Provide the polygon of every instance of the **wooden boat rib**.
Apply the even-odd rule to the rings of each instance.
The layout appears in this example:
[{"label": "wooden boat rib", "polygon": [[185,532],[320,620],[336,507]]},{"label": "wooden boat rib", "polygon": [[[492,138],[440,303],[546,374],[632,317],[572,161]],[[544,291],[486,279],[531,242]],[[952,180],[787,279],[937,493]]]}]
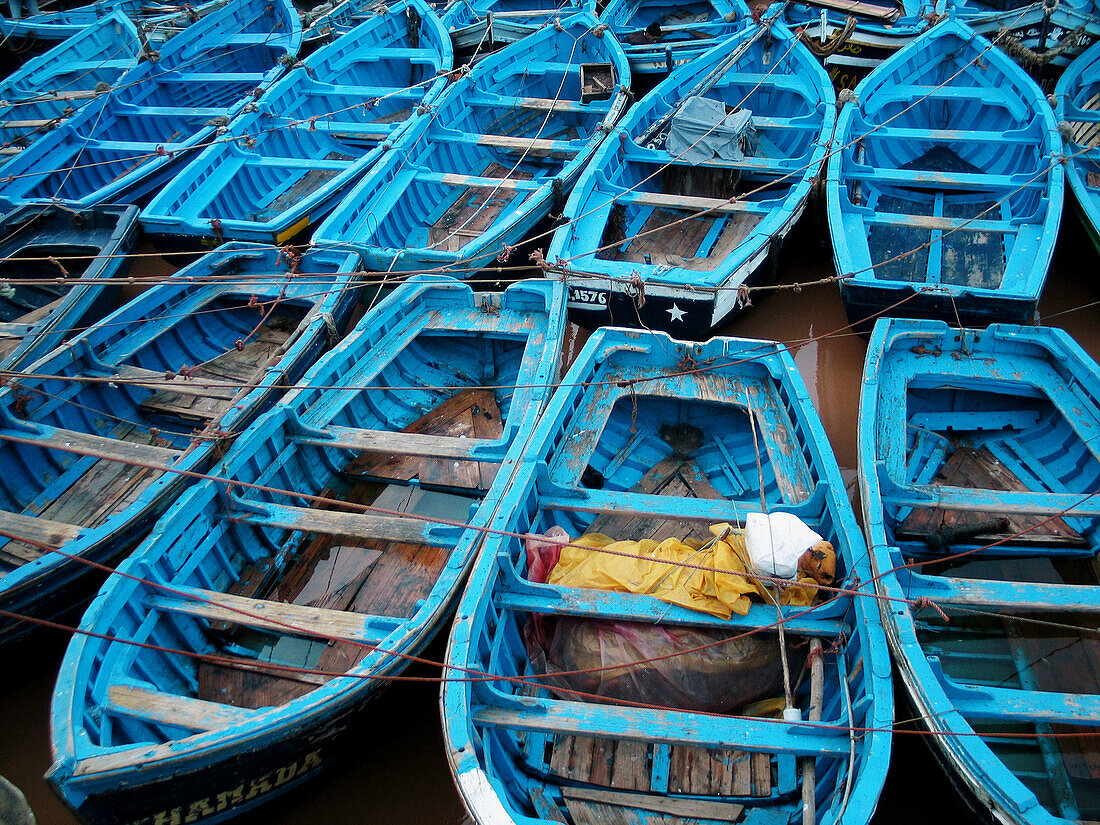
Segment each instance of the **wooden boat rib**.
[{"label": "wooden boat rib", "polygon": [[[442,74],[452,69],[452,49],[449,37],[431,7],[422,0],[401,0],[308,57],[298,69],[276,83],[258,104],[258,111],[235,118],[224,139],[210,146],[163,188],[142,212],[142,223],[147,233],[283,243],[306,230],[333,207],[360,176],[379,160],[400,133],[422,117],[448,81]],[[360,104],[370,99],[378,102],[368,108]]]},{"label": "wooden boat rib", "polygon": [[35,360],[117,304],[118,288],[109,286],[111,279],[128,269],[126,254],[137,240],[137,207],[106,205],[76,212],[51,205],[35,205],[15,209],[0,220],[0,369],[15,370]]},{"label": "wooden boat rib", "polygon": [[1055,113],[1069,160],[1066,166],[1066,177],[1075,196],[1076,207],[1095,246],[1100,247],[1100,139],[1100,49],[1090,46],[1067,70],[1059,80],[1055,91],[1056,103]]},{"label": "wooden boat rib", "polygon": [[[55,765],[49,778],[65,801],[88,823],[143,820],[161,815],[214,823],[267,800],[309,778],[332,760],[356,715],[448,620],[480,541],[476,527],[486,524],[516,463],[509,450],[525,441],[556,377],[565,313],[562,286],[536,281],[514,285],[500,294],[478,294],[450,279],[417,277],[407,281],[379,304],[271,413],[258,420],[219,464],[219,475],[235,483],[230,494],[220,479],[193,485],[121,569],[140,578],[112,577],[83,620],[87,630],[110,627],[114,641],[74,635],[53,704]],[[162,649],[134,648],[128,641],[152,642]]]},{"label": "wooden boat rib", "polygon": [[[463,801],[478,825],[535,822],[867,822],[875,805],[888,760],[892,707],[888,656],[874,604],[848,594],[847,587],[868,577],[865,550],[831,453],[790,356],[774,343],[718,338],[702,345],[682,344],[660,334],[601,328],[593,334],[541,418],[519,472],[506,493],[457,612],[446,659],[453,671],[479,677],[445,681],[442,702],[447,751]],[[709,536],[709,523],[737,525],[761,508],[796,514],[837,546],[839,596],[807,610],[756,603],[726,619],[643,594],[536,582],[517,533],[544,536],[555,526],[573,538],[598,532],[623,541]],[[673,655],[674,646],[619,648],[602,634],[694,633],[678,650],[714,645],[747,632],[768,631],[760,643],[771,662],[780,658],[774,623],[783,620],[788,638],[822,638],[829,649],[793,703],[824,727],[774,719],[755,718],[722,704],[729,696],[776,689],[762,669],[716,667],[708,683],[704,665],[688,661],[666,669],[637,650]],[[538,634],[559,634],[576,627],[587,642],[539,648]],[[682,687],[681,703],[656,699],[668,682]]]},{"label": "wooden boat rib", "polygon": [[630,71],[616,40],[595,31],[595,19],[579,14],[554,27],[547,27],[480,61],[469,75],[452,85],[429,119],[404,132],[391,151],[345,198],[315,232],[314,243],[347,246],[360,252],[369,269],[404,271],[441,268],[460,276],[471,274],[520,239],[558,203],[559,207],[589,158],[626,105]]},{"label": "wooden boat rib", "polygon": [[47,52],[28,61],[0,83],[0,99],[5,103],[0,109],[0,161],[17,153],[64,120],[75,110],[100,94],[136,63],[140,46],[136,29],[125,15],[115,12],[93,22]]},{"label": "wooden boat rib", "polygon": [[1066,333],[1056,329],[995,324],[983,330],[958,330],[941,322],[886,318],[876,324],[868,350],[859,420],[859,470],[867,533],[880,591],[893,600],[883,614],[900,675],[939,760],[981,813],[1002,822],[1038,824],[1094,821],[1097,817],[1098,680],[1096,527],[1100,466],[1095,434],[1100,431],[1100,369]]},{"label": "wooden boat rib", "polygon": [[599,21],[607,24],[622,44],[634,73],[639,75],[670,72],[674,68],[690,62],[737,33],[751,16],[748,6],[741,0],[694,0],[670,5],[656,0],[611,0],[603,8]]},{"label": "wooden boat rib", "polygon": [[993,320],[1026,321],[1033,316],[1051,259],[1061,215],[1064,181],[1063,167],[1053,160],[1062,150],[1053,115],[1039,88],[1017,65],[959,21],[943,21],[868,76],[857,89],[858,104],[847,106],[838,117],[837,141],[844,148],[829,159],[826,190],[830,228],[841,291],[852,324],[885,311],[920,317],[940,317],[978,325]]},{"label": "wooden boat rib", "polygon": [[281,58],[296,54],[302,39],[297,14],[287,0],[233,0],[162,45],[157,61],[145,61],[121,77],[115,89],[84,106],[76,115],[4,164],[10,175],[0,186],[0,206],[8,207],[38,200],[58,200],[77,207],[137,198],[163,183],[176,169],[187,152],[213,138],[216,129],[243,108],[256,89],[265,89],[283,69]]},{"label": "wooden boat rib", "polygon": [[[202,470],[214,460],[217,451],[280,393],[279,387],[297,378],[326,345],[331,329],[345,322],[356,297],[348,287],[359,262],[353,255],[318,253],[290,260],[273,247],[227,244],[181,272],[181,276],[149,290],[8,380],[0,394],[0,453],[5,467],[20,469],[0,479],[0,604],[12,613],[50,619],[68,614],[85,599],[96,574],[80,560],[111,564],[121,559],[138,537],[190,482],[171,470]],[[0,645],[7,647],[24,638],[34,627],[6,618],[0,626]],[[72,561],[21,538],[63,548]],[[205,282],[212,275],[229,279],[223,282]]]},{"label": "wooden boat rib", "polygon": [[[735,311],[741,284],[766,277],[783,238],[804,210],[815,176],[819,173],[835,118],[834,97],[825,72],[781,22],[766,20],[676,71],[636,105],[593,159],[566,205],[565,223],[556,230],[546,260],[562,269],[570,284],[570,308],[594,323],[612,323],[678,330],[686,337],[700,336]],[[750,149],[739,157],[726,145],[721,156],[706,141],[731,140],[715,126],[692,133],[671,151],[667,136],[682,110],[698,99],[713,107],[750,112],[756,149],[749,134],[732,142]]]}]

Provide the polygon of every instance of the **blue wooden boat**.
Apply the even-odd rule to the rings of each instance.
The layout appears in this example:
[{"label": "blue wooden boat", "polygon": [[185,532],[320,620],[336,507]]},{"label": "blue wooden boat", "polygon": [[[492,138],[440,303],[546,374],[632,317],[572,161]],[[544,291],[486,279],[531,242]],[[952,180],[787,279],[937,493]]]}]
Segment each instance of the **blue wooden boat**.
[{"label": "blue wooden boat", "polygon": [[[14,614],[50,620],[74,611],[98,577],[89,563],[112,564],[120,560],[174,498],[194,483],[182,471],[203,471],[263,407],[271,405],[320,353],[356,302],[349,285],[359,262],[352,255],[317,252],[300,258],[271,247],[234,244],[212,251],[165,283],[147,291],[19,373],[8,373],[0,395],[0,465],[10,469],[0,480],[0,608]],[[0,623],[0,649],[26,637],[36,626],[6,616]]]},{"label": "blue wooden boat", "polygon": [[1033,317],[1051,260],[1062,210],[1064,171],[1056,159],[1063,150],[1053,114],[1037,84],[999,50],[958,20],[943,21],[874,71],[856,89],[857,100],[844,108],[838,117],[836,139],[839,150],[829,159],[826,189],[828,218],[842,297],[853,325],[882,313],[918,317],[938,317],[976,326],[996,320],[1023,322]]},{"label": "blue wooden boat", "polygon": [[792,2],[787,5],[786,20],[791,28],[804,30],[803,41],[825,66],[836,89],[853,89],[873,69],[927,30],[944,10],[944,3],[922,3],[911,0],[814,0],[810,2]]},{"label": "blue wooden boat", "polygon": [[834,94],[823,68],[780,21],[767,18],[673,73],[635,105],[593,159],[566,205],[563,224],[555,232],[546,259],[569,280],[569,305],[590,325],[614,323],[672,330],[684,337],[700,337],[740,307],[739,287],[770,277],[782,241],[803,211],[822,164],[835,119]]},{"label": "blue wooden boat", "polygon": [[273,85],[251,113],[235,118],[223,138],[211,145],[155,195],[140,217],[145,232],[154,236],[182,235],[217,241],[224,238],[283,244],[306,230],[335,206],[353,183],[382,158],[401,131],[423,117],[446,83],[453,59],[451,41],[435,13],[424,0],[400,0],[308,57],[299,67]]},{"label": "blue wooden boat", "polygon": [[14,371],[33,361],[117,305],[118,289],[111,279],[129,269],[129,260],[126,256],[137,240],[137,207],[109,205],[74,212],[51,205],[27,205],[0,217],[0,369]]},{"label": "blue wooden boat", "polygon": [[471,52],[477,57],[527,36],[542,27],[583,12],[596,15],[595,0],[453,0],[441,13],[444,25],[450,33],[456,49],[462,53]]},{"label": "blue wooden boat", "polygon": [[178,167],[188,151],[207,144],[226,123],[275,78],[300,47],[301,31],[297,13],[288,0],[233,0],[163,44],[155,60],[147,60],[122,76],[113,92],[89,103],[70,119],[3,165],[9,176],[0,183],[0,206],[9,207],[36,200],[54,200],[81,207],[106,202],[127,202],[160,186]]},{"label": "blue wooden boat", "polygon": [[685,0],[670,4],[661,0],[610,0],[603,8],[599,21],[607,24],[622,44],[634,74],[667,74],[676,67],[691,62],[738,32],[751,16],[747,4],[742,0]]},{"label": "blue wooden boat", "polygon": [[[563,287],[533,280],[494,294],[478,294],[449,278],[414,277],[380,303],[279,405],[244,434],[218,466],[218,477],[192,486],[121,569],[103,588],[81,625],[94,634],[109,628],[113,640],[75,635],[66,654],[53,704],[54,787],[84,822],[220,821],[293,788],[331,762],[357,715],[448,621],[481,538],[477,527],[487,523],[516,464],[508,449],[526,441],[556,376],[565,317]],[[351,744],[358,749],[371,746],[360,734]],[[129,641],[159,645],[138,650]]]},{"label": "blue wooden boat", "polygon": [[1038,77],[1064,67],[1100,36],[1100,17],[1094,0],[1077,0],[1048,4],[1011,0],[934,0],[930,3],[911,0],[812,0],[790,4],[786,13],[790,26],[804,29],[804,42],[823,60],[837,88],[854,88],[869,72],[948,15],[958,18],[998,45],[1030,73]]},{"label": "blue wooden boat", "polygon": [[1047,73],[1048,66],[1056,70],[1066,67],[1072,60],[1100,37],[1100,10],[1094,0],[1074,0],[1070,2],[1044,5],[1013,0],[956,0],[956,16],[980,34],[992,40],[1024,68],[1037,77]]},{"label": "blue wooden boat", "polygon": [[868,348],[859,418],[859,472],[867,535],[878,587],[885,598],[883,616],[897,667],[932,749],[984,820],[1032,825],[1094,821],[1100,813],[1096,759],[1100,715],[1096,624],[1098,583],[1096,490],[1100,489],[1100,370],[1065,331],[994,323],[984,330],[960,330],[932,320],[882,319],[876,325]]},{"label": "blue wooden boat", "polygon": [[[866,550],[828,441],[790,354],[776,342],[717,338],[700,345],[677,342],[662,334],[602,327],[592,335],[541,418],[518,474],[507,490],[457,612],[446,659],[452,679],[444,682],[442,702],[447,753],[465,805],[479,825],[570,821],[577,825],[614,822],[868,823],[875,808],[889,759],[893,709],[888,651],[875,602],[849,592],[869,579]],[[833,544],[836,552],[835,587],[810,607],[752,601],[725,618],[644,593],[546,583],[521,536],[541,538],[560,527],[559,542],[592,535],[591,547],[660,559],[669,542],[733,537],[753,512],[799,519]],[[785,704],[777,621],[783,625],[794,686],[807,652],[824,647]],[[777,695],[785,718],[761,718],[743,707],[746,697]],[[683,559],[708,575],[719,555],[707,556],[707,543]],[[655,564],[647,580],[659,587],[677,567]],[[692,588],[700,605],[719,587],[717,578]],[[629,542],[650,540],[649,547],[628,549]],[[717,566],[732,574],[732,555]],[[709,645],[715,657],[692,658]],[[687,656],[670,667],[668,656]]]},{"label": "blue wooden boat", "polygon": [[508,258],[508,246],[517,243],[536,223],[561,206],[587,161],[627,105],[630,69],[616,40],[602,31],[590,15],[581,14],[544,29],[481,60],[468,75],[452,85],[429,118],[405,132],[379,164],[358,183],[315,232],[315,244],[350,247],[360,252],[368,269],[410,271],[438,268],[463,278],[499,256]]},{"label": "blue wooden boat", "polygon": [[226,0],[210,0],[194,3],[157,3],[146,0],[93,0],[87,3],[76,0],[63,0],[59,3],[34,0],[7,0],[7,15],[0,15],[0,35],[7,39],[49,43],[66,39],[78,33],[84,28],[112,14],[121,13],[142,29],[148,41],[163,41],[206,14],[224,5]]},{"label": "blue wooden boat", "polygon": [[107,91],[120,75],[136,64],[140,47],[136,28],[122,12],[114,12],[97,20],[45,53],[28,61],[0,83],[0,135],[0,161],[20,152],[43,134],[54,128],[74,111]]},{"label": "blue wooden boat", "polygon": [[1055,92],[1055,113],[1065,145],[1065,153],[1068,160],[1065,171],[1079,213],[1094,245],[1100,251],[1100,44],[1094,44],[1071,64],[1059,80]]}]

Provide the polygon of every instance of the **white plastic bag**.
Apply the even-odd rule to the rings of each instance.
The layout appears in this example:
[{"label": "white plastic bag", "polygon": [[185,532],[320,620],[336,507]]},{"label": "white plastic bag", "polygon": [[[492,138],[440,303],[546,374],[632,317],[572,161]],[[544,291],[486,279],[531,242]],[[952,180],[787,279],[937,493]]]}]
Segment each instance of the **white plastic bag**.
[{"label": "white plastic bag", "polygon": [[758,573],[783,578],[794,578],[797,571],[799,560],[803,553],[816,543],[822,541],[822,537],[810,528],[796,516],[789,513],[778,512],[770,514],[750,513],[746,516],[745,531],[746,547],[751,560]]}]

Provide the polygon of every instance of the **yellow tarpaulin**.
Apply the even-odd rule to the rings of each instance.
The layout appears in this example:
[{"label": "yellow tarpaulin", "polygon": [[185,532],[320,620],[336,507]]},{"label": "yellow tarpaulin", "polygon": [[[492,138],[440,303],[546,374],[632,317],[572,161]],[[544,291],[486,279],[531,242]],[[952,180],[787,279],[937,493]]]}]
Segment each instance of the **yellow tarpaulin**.
[{"label": "yellow tarpaulin", "polygon": [[[742,615],[748,612],[752,594],[772,604],[773,599],[767,591],[771,586],[748,576],[752,571],[742,534],[725,523],[710,527],[715,538],[704,545],[690,539],[686,541],[670,538],[658,543],[652,540],[618,541],[599,533],[588,534],[562,547],[559,560],[550,573],[548,583],[557,585],[649,594],[665,601],[727,619],[735,612]],[[818,583],[830,583],[835,564],[835,555],[827,566],[828,574],[819,572],[816,579],[807,572],[809,566],[800,565],[798,583],[783,587],[780,604],[810,605],[816,596]],[[826,545],[831,555],[833,547],[827,542],[821,542],[807,553],[826,552],[818,545]]]}]

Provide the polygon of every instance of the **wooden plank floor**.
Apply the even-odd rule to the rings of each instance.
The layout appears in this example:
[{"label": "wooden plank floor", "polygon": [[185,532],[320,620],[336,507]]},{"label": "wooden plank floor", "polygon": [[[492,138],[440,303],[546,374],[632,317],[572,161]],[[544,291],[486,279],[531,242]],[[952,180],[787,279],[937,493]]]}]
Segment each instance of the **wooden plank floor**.
[{"label": "wooden plank floor", "polygon": [[[409,618],[430,593],[450,557],[450,549],[430,545],[316,534],[301,549],[294,564],[273,584],[267,563],[248,568],[233,591],[241,595],[367,615]],[[288,679],[259,672],[256,661],[244,659],[237,666],[200,662],[198,698],[248,708],[285,704],[331,678],[317,673]],[[499,412],[490,392],[460,391],[406,429],[412,432],[430,431],[456,438],[499,438],[503,433]],[[344,470],[345,479],[363,473],[373,478],[384,476],[405,480],[419,475],[450,480],[453,486],[476,488],[489,473],[476,462],[427,457],[359,453]],[[450,508],[440,518],[467,510],[473,499],[397,484],[387,485],[367,480],[352,483],[340,498],[345,502],[366,504],[402,512],[421,512],[426,508]],[[344,673],[360,662],[370,649],[360,644],[317,640],[298,650],[317,662],[311,668],[334,674]],[[210,629],[229,641],[235,637],[234,630],[221,623]],[[324,490],[322,497],[334,497],[334,490]]]},{"label": "wooden plank floor", "polygon": [[[702,444],[702,432],[693,427],[682,430],[674,428],[662,432],[662,438],[673,447],[674,453],[651,468],[630,492],[683,498],[722,499],[721,495],[710,483],[691,457]],[[587,530],[591,533],[602,533],[617,540],[635,540],[652,539],[658,542],[671,537],[681,539],[691,537],[705,542],[712,538],[708,529],[697,521],[665,519],[657,517],[618,515],[611,513],[599,516]]]},{"label": "wooden plank floor", "polygon": [[[570,782],[563,787],[566,806],[576,825],[608,825],[612,823],[642,823],[638,808],[650,812],[647,821],[676,825],[701,822],[733,822],[739,817],[743,809],[740,804],[696,797],[769,797],[772,789],[770,754],[680,746],[669,747],[640,742],[559,735],[554,737],[548,772]],[[667,790],[661,786],[654,770],[655,763],[667,760]]]},{"label": "wooden plank floor", "polygon": [[[47,520],[80,527],[91,528],[102,524],[107,518],[129,506],[162,473],[150,469],[107,459],[100,459],[91,463],[88,469],[38,514]],[[21,564],[39,557],[44,553],[41,549],[22,542],[12,541],[0,548],[0,559],[10,564]],[[121,424],[111,435],[118,440],[136,444],[157,444],[160,440],[129,424]]]},{"label": "wooden plank floor", "polygon": [[[712,271],[719,265],[762,219],[760,215],[745,213],[735,215],[719,214],[686,219],[683,213],[656,208],[647,219],[638,234],[621,253],[615,247],[599,255],[614,260],[642,262],[648,257],[652,264],[674,266],[696,271]],[[700,255],[701,246],[716,220],[726,223],[720,231],[718,239],[705,254]]]},{"label": "wooden plank floor", "polygon": [[[235,348],[198,367],[194,374],[196,380],[209,379],[232,383],[242,388],[254,384],[278,357],[280,349],[295,331],[297,323],[290,319],[278,318],[266,324],[239,350]],[[179,417],[202,426],[216,419],[232,405],[232,398],[225,398],[223,392],[199,395],[168,390],[159,390],[143,401],[139,409],[146,414]]]},{"label": "wooden plank floor", "polygon": [[[514,198],[515,193],[504,189],[495,193],[488,189],[473,187],[463,192],[447,211],[429,229],[429,242],[431,247],[444,251],[456,251],[488,229]],[[532,174],[518,170],[512,170],[494,162],[479,174],[483,177],[516,180],[532,180]]]},{"label": "wooden plank floor", "polygon": [[[417,478],[422,482],[457,488],[489,489],[498,465],[481,462],[456,460],[445,461],[413,454],[363,452],[346,467],[345,474],[406,481]],[[463,389],[406,427],[401,432],[444,436],[457,439],[466,438],[498,439],[503,432],[503,424],[499,408],[490,389]]]},{"label": "wooden plank floor", "polygon": [[[916,508],[904,519],[897,529],[898,539],[924,539],[944,532],[969,533],[984,523],[988,525],[998,519],[1005,519],[1006,528],[1002,530],[985,530],[967,540],[985,543],[1009,538],[1015,544],[1028,543],[1084,545],[1084,539],[1061,518],[1048,519],[1044,516],[1008,515],[996,512],[972,512],[938,508]],[[957,448],[930,483],[935,486],[954,486],[980,490],[1027,491],[1028,487],[1008,468],[986,449],[962,446]]]}]

